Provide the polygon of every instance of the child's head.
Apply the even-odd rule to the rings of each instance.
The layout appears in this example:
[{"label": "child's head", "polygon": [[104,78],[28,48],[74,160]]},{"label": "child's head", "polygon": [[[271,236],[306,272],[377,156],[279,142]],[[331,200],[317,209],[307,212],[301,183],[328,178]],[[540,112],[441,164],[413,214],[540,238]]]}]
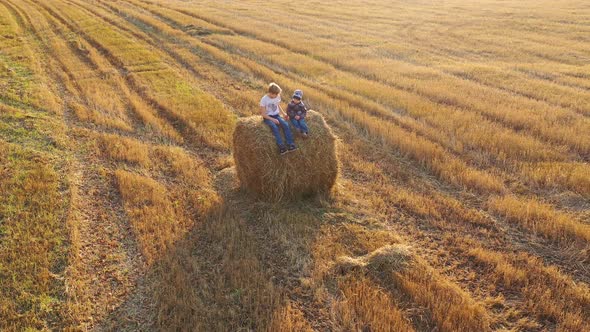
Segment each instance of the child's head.
[{"label": "child's head", "polygon": [[273,98],[277,97],[281,92],[282,90],[279,85],[273,82],[269,84],[267,93],[268,93],[269,96]]},{"label": "child's head", "polygon": [[298,90],[300,89],[296,90],[295,91],[292,97],[293,102],[298,103],[301,101],[303,94],[302,90]]}]

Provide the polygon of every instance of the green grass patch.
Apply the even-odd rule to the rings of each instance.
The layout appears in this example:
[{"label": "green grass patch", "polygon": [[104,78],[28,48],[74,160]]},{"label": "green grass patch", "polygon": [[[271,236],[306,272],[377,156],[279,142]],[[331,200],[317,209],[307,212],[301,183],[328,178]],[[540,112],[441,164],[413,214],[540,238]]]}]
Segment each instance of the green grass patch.
[{"label": "green grass patch", "polygon": [[63,139],[61,123],[47,112],[28,108],[17,108],[0,103],[0,330],[46,330],[64,326],[66,317],[65,288],[63,276],[69,254],[68,233],[66,226],[66,212],[69,201],[65,192],[67,185],[64,169],[68,159]]},{"label": "green grass patch", "polygon": [[[42,83],[43,79],[33,70],[31,59],[24,50],[22,37],[0,40],[0,331],[32,331],[61,329],[68,324],[64,273],[68,263],[69,249],[66,216],[69,199],[67,192],[68,185],[65,170],[69,155],[65,145],[64,125],[58,116],[35,105],[50,105],[45,98],[52,94]],[[11,35],[7,25],[0,27],[0,35]]]},{"label": "green grass patch", "polygon": [[64,288],[63,275],[67,262],[68,250],[65,217],[67,199],[62,195],[60,173],[52,154],[27,147],[23,144],[8,143],[0,138],[0,281],[0,330],[50,329],[63,324]]},{"label": "green grass patch", "polygon": [[34,79],[34,75],[30,69],[19,63],[11,60],[9,57],[0,53],[0,94],[4,100],[18,100],[29,104],[34,98],[32,86]]}]

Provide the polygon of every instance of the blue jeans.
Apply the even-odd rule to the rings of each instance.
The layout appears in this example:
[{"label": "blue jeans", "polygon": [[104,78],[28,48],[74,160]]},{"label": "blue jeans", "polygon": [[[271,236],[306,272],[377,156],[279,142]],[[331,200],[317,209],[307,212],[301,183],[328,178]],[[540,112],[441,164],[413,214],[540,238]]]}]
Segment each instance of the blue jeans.
[{"label": "blue jeans", "polygon": [[290,145],[294,144],[292,134],[288,123],[282,118],[278,115],[269,117],[279,120],[279,125],[270,120],[265,118],[264,121],[271,129],[276,141],[279,146],[283,145],[283,140],[278,126],[282,127],[284,132],[287,144]]},{"label": "blue jeans", "polygon": [[291,122],[296,129],[303,133],[308,133],[308,128],[304,118],[297,120],[293,118],[292,120],[291,118]]}]

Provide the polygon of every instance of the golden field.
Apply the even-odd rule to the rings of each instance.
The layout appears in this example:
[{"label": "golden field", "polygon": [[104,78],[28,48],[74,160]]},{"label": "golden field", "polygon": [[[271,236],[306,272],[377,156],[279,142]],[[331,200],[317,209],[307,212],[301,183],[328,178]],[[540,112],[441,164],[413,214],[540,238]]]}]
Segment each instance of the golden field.
[{"label": "golden field", "polygon": [[[0,331],[434,331],[590,331],[590,3],[581,0],[369,1],[281,1],[81,0],[0,0]],[[257,104],[271,80],[281,85],[285,102],[295,88],[304,90],[304,101],[322,114],[337,136],[340,174],[331,196],[274,204],[258,201],[238,186],[232,158],[232,135],[237,118],[257,114]]]}]

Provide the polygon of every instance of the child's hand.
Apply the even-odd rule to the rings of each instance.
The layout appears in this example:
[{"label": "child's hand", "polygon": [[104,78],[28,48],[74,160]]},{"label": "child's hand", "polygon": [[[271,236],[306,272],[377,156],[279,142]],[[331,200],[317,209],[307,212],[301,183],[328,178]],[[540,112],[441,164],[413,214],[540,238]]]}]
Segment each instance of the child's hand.
[{"label": "child's hand", "polygon": [[277,125],[281,124],[280,123],[278,119],[274,119],[273,117],[272,121]]},{"label": "child's hand", "polygon": [[300,120],[300,116],[296,115],[295,118],[296,120]]}]

